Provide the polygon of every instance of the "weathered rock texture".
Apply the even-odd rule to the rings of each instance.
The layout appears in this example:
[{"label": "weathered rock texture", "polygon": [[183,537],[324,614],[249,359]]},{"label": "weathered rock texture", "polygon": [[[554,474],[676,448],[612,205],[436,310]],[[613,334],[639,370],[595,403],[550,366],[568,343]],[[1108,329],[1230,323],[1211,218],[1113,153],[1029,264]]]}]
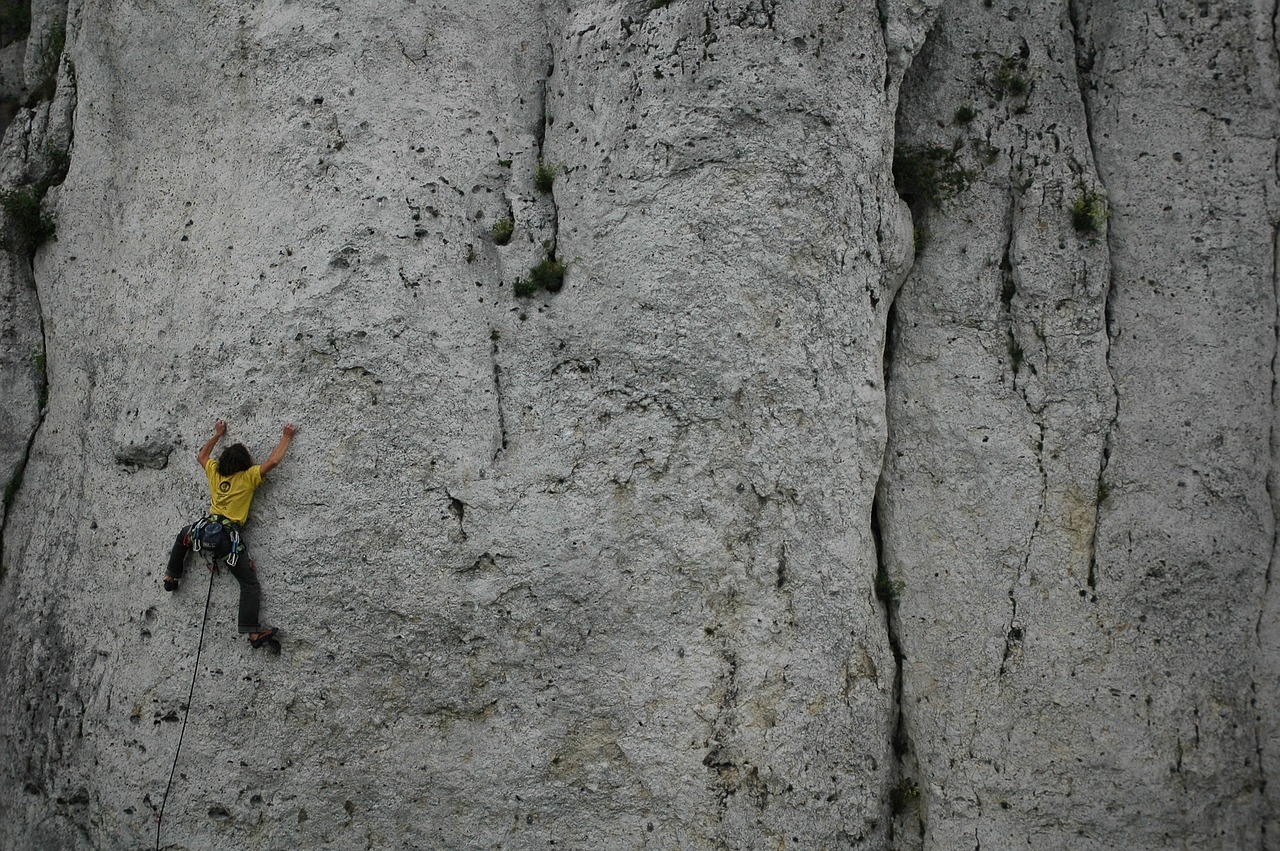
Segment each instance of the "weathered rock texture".
[{"label": "weathered rock texture", "polygon": [[[1235,4],[1033,3],[1015,7],[948,2],[904,86],[899,143],[956,145],[976,176],[969,193],[925,220],[929,238],[895,309],[889,400],[890,438],[880,505],[888,576],[902,585],[894,623],[904,655],[903,714],[909,764],[920,786],[911,817],[925,848],[1276,847],[1275,798],[1266,794],[1266,761],[1274,758],[1275,638],[1268,567],[1276,545],[1270,492],[1275,344],[1275,48],[1271,10]],[[1105,191],[1111,220],[1073,223],[1071,213]]]},{"label": "weathered rock texture", "polygon": [[[1275,556],[1276,46],[1271,5],[868,0],[637,0],[573,4],[37,1],[28,34],[0,21],[0,98],[9,114],[0,181],[57,216],[56,239],[22,229],[10,201],[0,337],[0,472],[7,477],[0,574],[0,848],[1021,848],[1280,848],[1274,765],[1280,749],[1280,624],[1269,576]],[[264,617],[288,629],[280,656],[252,650],[234,633],[235,581],[214,576],[207,624],[198,564],[175,596],[158,586],[171,536],[205,505],[195,453],[218,416],[262,455],[288,419],[302,428],[289,456],[258,495],[248,535],[264,587]],[[941,165],[955,197],[898,196],[919,157]],[[546,257],[567,265],[562,289],[519,298],[512,287]]]}]

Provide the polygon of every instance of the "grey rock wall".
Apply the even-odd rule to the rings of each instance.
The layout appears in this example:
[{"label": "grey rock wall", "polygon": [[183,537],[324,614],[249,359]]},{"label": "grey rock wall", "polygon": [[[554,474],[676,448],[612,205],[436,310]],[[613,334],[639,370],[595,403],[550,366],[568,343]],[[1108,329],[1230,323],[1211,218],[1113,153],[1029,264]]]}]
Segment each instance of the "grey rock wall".
[{"label": "grey rock wall", "polygon": [[[1139,4],[693,0],[537,4],[37,2],[29,35],[3,49],[4,185],[40,189],[57,238],[10,250],[0,329],[0,470],[14,483],[0,519],[1,848],[359,848],[1273,848],[1280,829],[1274,783],[1280,630],[1268,575],[1275,554],[1274,455],[1276,58],[1272,10],[1246,3],[1149,10]],[[264,586],[264,618],[287,629],[280,655],[252,650],[234,630],[236,583],[194,565],[175,596],[158,584],[174,532],[205,507],[196,451],[220,416],[261,458],[289,420],[301,427],[289,456],[259,492],[247,536]],[[932,202],[906,187],[911,154],[942,165],[955,196]],[[565,265],[563,288],[519,297],[512,289],[546,258]]]},{"label": "grey rock wall", "polygon": [[[927,215],[928,241],[896,305],[890,378],[890,436],[880,508],[889,576],[902,583],[895,622],[904,658],[904,720],[920,794],[904,815],[926,847],[1272,848],[1275,806],[1263,765],[1274,748],[1275,638],[1269,566],[1276,546],[1271,477],[1275,335],[1275,44],[1268,10],[1241,6],[1051,3],[1014,7],[949,3],[904,84],[899,144],[962,144],[960,160],[976,174],[972,188],[948,208]],[[1075,228],[1072,208],[1104,193],[1110,219]],[[977,113],[967,124],[954,111],[967,105]]]},{"label": "grey rock wall", "polygon": [[[954,166],[972,173],[972,187],[938,208],[921,210],[922,251],[896,306],[889,380],[890,437],[879,509],[888,579],[896,590],[895,627],[903,654],[903,711],[910,792],[899,816],[904,844],[935,848],[1082,847],[1076,831],[1115,799],[1105,781],[1111,758],[1095,745],[1096,725],[1081,720],[1112,709],[1093,705],[1100,683],[1093,674],[1077,685],[1082,667],[1093,664],[1095,675],[1107,656],[1106,638],[1099,629],[1091,552],[1100,467],[1115,406],[1104,314],[1111,272],[1105,224],[1097,234],[1077,234],[1069,212],[1079,192],[1099,187],[1076,71],[1073,33],[1065,3],[1043,3],[1016,14],[977,3],[948,5],[904,84],[899,143],[904,150],[937,146],[958,153]],[[1099,842],[1111,843],[1110,825],[1097,824]]]},{"label": "grey rock wall", "polygon": [[[1179,831],[1206,845],[1276,844],[1275,795],[1258,763],[1274,757],[1275,655],[1259,626],[1275,612],[1268,567],[1276,548],[1273,488],[1276,330],[1276,81],[1274,9],[1187,7],[1151,20],[1141,6],[1122,4],[1090,10],[1085,19],[1096,93],[1088,98],[1102,175],[1115,199],[1113,296],[1110,301],[1111,365],[1120,401],[1104,477],[1117,495],[1099,516],[1098,589],[1114,588],[1116,620],[1130,624],[1131,679],[1149,683],[1171,721],[1146,737],[1155,753],[1146,760],[1146,773],[1168,779],[1153,797]],[[1150,93],[1129,80],[1158,78],[1174,62],[1189,68]],[[1182,152],[1184,138],[1194,143],[1194,153]]]}]

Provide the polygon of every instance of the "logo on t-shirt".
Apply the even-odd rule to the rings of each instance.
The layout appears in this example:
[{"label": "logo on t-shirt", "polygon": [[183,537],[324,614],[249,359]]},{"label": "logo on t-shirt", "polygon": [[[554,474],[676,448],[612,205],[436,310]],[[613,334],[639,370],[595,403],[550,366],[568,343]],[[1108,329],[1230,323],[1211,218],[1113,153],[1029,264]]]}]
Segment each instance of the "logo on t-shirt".
[{"label": "logo on t-shirt", "polygon": [[218,488],[221,493],[225,494],[229,492],[231,488],[230,481],[224,480],[219,484]]}]

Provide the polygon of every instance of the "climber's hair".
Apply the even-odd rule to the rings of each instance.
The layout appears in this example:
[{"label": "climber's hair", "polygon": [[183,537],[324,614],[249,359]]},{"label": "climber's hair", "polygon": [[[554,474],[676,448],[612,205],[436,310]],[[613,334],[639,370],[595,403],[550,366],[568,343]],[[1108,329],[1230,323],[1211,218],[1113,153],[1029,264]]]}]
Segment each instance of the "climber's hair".
[{"label": "climber's hair", "polygon": [[224,448],[218,459],[218,471],[220,475],[229,476],[247,470],[254,465],[247,447],[240,443],[236,443]]}]

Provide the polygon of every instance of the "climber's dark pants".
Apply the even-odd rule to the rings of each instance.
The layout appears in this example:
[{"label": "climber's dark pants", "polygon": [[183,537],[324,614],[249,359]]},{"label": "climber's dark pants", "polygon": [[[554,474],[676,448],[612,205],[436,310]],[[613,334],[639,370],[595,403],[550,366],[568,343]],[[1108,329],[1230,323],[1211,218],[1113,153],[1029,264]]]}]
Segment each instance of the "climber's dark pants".
[{"label": "climber's dark pants", "polygon": [[[237,580],[240,586],[238,621],[238,631],[242,634],[259,632],[261,628],[259,621],[260,593],[260,586],[257,578],[255,565],[246,548],[242,548],[235,566],[227,564],[225,557],[216,558],[216,563],[227,568]],[[167,571],[167,575],[177,579],[182,577],[188,555],[191,550],[190,525],[180,531],[171,550]]]}]

